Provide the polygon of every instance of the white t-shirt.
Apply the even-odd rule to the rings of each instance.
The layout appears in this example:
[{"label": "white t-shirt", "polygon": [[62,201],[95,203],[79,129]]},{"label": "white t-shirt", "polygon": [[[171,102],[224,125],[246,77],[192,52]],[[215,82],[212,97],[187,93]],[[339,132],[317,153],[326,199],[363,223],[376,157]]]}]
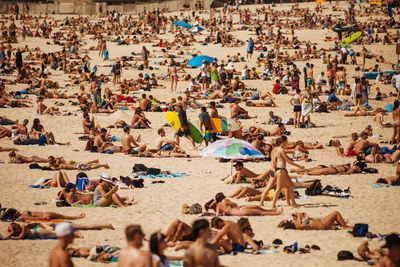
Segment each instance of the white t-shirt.
[{"label": "white t-shirt", "polygon": [[396,74],[398,75],[394,75],[392,78],[392,81],[393,79],[395,83],[395,87],[399,90],[400,90],[400,74]]}]

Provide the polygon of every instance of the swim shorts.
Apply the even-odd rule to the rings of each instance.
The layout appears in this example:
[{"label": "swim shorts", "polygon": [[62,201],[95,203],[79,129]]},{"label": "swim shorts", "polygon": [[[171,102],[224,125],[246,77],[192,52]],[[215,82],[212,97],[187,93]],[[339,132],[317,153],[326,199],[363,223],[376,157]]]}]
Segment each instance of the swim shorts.
[{"label": "swim shorts", "polygon": [[233,243],[232,246],[232,252],[244,252],[244,247],[241,245],[237,243]]},{"label": "swim shorts", "polygon": [[172,150],[172,146],[170,144],[167,144],[163,145],[160,149],[161,151],[165,151]]}]

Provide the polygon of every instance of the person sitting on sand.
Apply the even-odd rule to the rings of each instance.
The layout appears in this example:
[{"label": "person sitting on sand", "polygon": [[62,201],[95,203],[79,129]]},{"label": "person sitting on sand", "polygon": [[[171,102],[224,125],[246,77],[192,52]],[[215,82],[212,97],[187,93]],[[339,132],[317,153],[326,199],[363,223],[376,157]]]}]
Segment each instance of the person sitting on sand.
[{"label": "person sitting on sand", "polygon": [[133,137],[130,133],[130,128],[127,124],[123,129],[124,134],[123,135],[121,138],[122,148],[123,146],[123,152],[126,154],[137,154],[146,150],[147,146],[145,145],[138,145],[140,144],[136,143],[140,141],[140,135],[136,138]]},{"label": "person sitting on sand", "polygon": [[257,174],[248,169],[244,167],[244,163],[241,161],[236,161],[233,165],[234,169],[235,167],[236,173],[231,177],[232,179],[232,183],[238,184],[239,183],[248,183],[252,181],[253,180],[264,180],[269,178],[269,169],[268,171],[261,174]]},{"label": "person sitting on sand", "polygon": [[39,158],[41,157],[33,156],[29,157],[18,154],[16,154],[14,150],[9,153],[9,157],[10,163],[15,164],[34,163],[49,163],[49,159]]},{"label": "person sitting on sand", "polygon": [[192,231],[192,227],[187,224],[177,219],[176,218],[169,226],[166,233],[166,236],[165,240],[171,245],[178,241],[187,241],[185,240],[194,241],[191,237]]},{"label": "person sitting on sand", "polygon": [[93,203],[94,205],[104,207],[112,205],[110,204],[116,205],[119,207],[126,207],[131,205],[134,204],[134,201],[128,201],[128,199],[124,197],[120,197],[116,192],[117,192],[119,188],[118,185],[114,185],[114,184],[108,175],[104,174],[101,177],[101,178],[97,187],[95,188],[93,196]]},{"label": "person sitting on sand", "polygon": [[61,114],[58,108],[50,107],[49,107],[44,104],[43,103],[44,100],[43,97],[38,97],[37,100],[37,106],[36,110],[37,114],[43,115],[46,114],[55,115],[59,115]]},{"label": "person sitting on sand", "polygon": [[144,234],[140,225],[135,224],[131,224],[126,227],[125,231],[125,235],[127,240],[128,246],[120,251],[118,265],[116,266],[121,267],[144,266],[148,267],[152,265],[152,258],[151,253],[140,250],[143,245]]},{"label": "person sitting on sand", "polygon": [[217,193],[214,200],[215,206],[216,215],[231,216],[271,216],[278,215],[282,214],[283,210],[282,208],[273,209],[269,210],[259,206],[253,205],[246,205],[240,206],[236,203],[228,200],[223,193]]},{"label": "person sitting on sand", "polygon": [[352,229],[352,227],[348,225],[341,215],[338,211],[335,211],[321,219],[311,218],[306,213],[302,212],[292,214],[292,220],[281,221],[278,225],[279,228],[287,229],[304,230],[329,230],[336,229],[337,226],[339,226],[343,229]]},{"label": "person sitting on sand", "polygon": [[138,108],[135,108],[134,114],[131,121],[131,127],[136,129],[143,128],[151,128],[150,126],[151,122],[147,119],[146,118],[141,108],[140,107],[136,107]]},{"label": "person sitting on sand", "polygon": [[[211,227],[218,230],[216,236],[212,239],[211,244],[218,244],[224,248],[225,252],[229,253],[234,252],[244,252],[246,246],[246,242],[245,242],[243,233],[237,223],[219,218],[220,217],[214,217],[211,221]],[[260,248],[252,241],[252,249],[257,250]],[[224,239],[225,236],[228,239]],[[228,242],[225,241],[228,240]]]},{"label": "person sitting on sand", "polygon": [[211,238],[211,233],[210,226],[208,221],[204,219],[199,219],[194,222],[192,226],[192,234],[195,240],[190,246],[186,252],[183,261],[183,265],[188,267],[197,266],[218,267],[220,266],[218,256],[218,247],[209,243],[209,239]]},{"label": "person sitting on sand", "polygon": [[248,119],[255,118],[257,117],[252,117],[248,115],[248,111],[243,108],[239,106],[240,101],[241,100],[237,99],[232,104],[230,108],[231,108],[231,118],[234,119]]},{"label": "person sitting on sand", "polygon": [[376,249],[371,251],[369,248],[368,243],[368,241],[363,241],[361,245],[357,248],[357,252],[361,258],[362,260],[367,261],[371,260],[375,261],[381,259],[384,254],[382,249]]},{"label": "person sitting on sand", "polygon": [[159,128],[161,129],[158,129],[158,133],[159,137],[156,142],[156,150],[160,152],[161,156],[182,157],[187,157],[190,155],[187,155],[185,151],[181,148],[180,147],[176,140],[168,139],[166,136],[165,130],[163,128]]},{"label": "person sitting on sand", "polygon": [[78,192],[75,184],[68,182],[64,187],[58,194],[57,199],[59,201],[64,201],[68,204],[65,204],[66,206],[79,204],[84,205],[93,204],[93,194],[86,194]]},{"label": "person sitting on sand", "polygon": [[35,118],[33,121],[33,124],[30,132],[29,133],[29,137],[33,139],[38,139],[42,136],[44,136],[46,141],[46,144],[49,145],[56,145],[54,144],[63,145],[67,145],[71,144],[69,142],[65,143],[58,142],[56,141],[53,133],[45,131],[45,130],[42,124],[41,123],[39,118]]}]

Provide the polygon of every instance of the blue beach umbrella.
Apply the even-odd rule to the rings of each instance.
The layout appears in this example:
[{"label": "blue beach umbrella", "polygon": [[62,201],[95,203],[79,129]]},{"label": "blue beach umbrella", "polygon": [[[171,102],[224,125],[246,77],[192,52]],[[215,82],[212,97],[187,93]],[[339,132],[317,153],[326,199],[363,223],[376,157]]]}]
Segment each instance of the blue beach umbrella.
[{"label": "blue beach umbrella", "polygon": [[175,20],[175,24],[176,26],[189,29],[193,27],[189,24],[185,22],[177,20]]},{"label": "blue beach umbrella", "polygon": [[188,65],[192,67],[200,67],[203,63],[204,60],[209,63],[212,63],[214,60],[214,58],[208,56],[202,55],[198,55],[200,56],[196,56],[189,60],[187,64]]}]

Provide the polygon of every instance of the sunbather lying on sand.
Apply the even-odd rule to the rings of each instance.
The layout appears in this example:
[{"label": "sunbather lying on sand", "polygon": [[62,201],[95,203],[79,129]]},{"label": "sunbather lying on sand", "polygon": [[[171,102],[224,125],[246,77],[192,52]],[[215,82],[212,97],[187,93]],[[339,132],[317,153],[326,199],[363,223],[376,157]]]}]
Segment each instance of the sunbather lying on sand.
[{"label": "sunbather lying on sand", "polygon": [[[7,233],[3,239],[11,239],[18,240],[31,239],[35,240],[40,239],[56,239],[57,237],[54,231],[56,224],[48,225],[41,223],[35,223],[24,225],[26,224],[11,222],[8,228]],[[93,230],[114,229],[111,224],[97,225],[88,225],[88,226],[72,224],[75,230]],[[80,233],[76,233],[76,237],[81,237]]]},{"label": "sunbather lying on sand", "polygon": [[46,220],[50,221],[51,220],[56,220],[60,219],[65,220],[74,220],[81,219],[85,217],[84,213],[74,216],[70,216],[52,212],[43,212],[25,211],[21,212],[17,210],[12,208],[8,208],[3,211],[0,216],[0,220],[10,220],[15,221],[13,220],[24,221]]},{"label": "sunbather lying on sand", "polygon": [[15,151],[11,151],[9,154],[10,163],[16,164],[33,163],[48,163],[49,161],[49,159],[39,158],[41,157],[33,156],[29,157],[18,154],[15,153]]},{"label": "sunbather lying on sand", "polygon": [[278,215],[282,214],[283,210],[282,208],[272,209],[266,209],[262,207],[255,205],[246,205],[240,206],[236,203],[228,200],[223,193],[217,193],[213,202],[209,206],[210,209],[215,209],[216,215],[233,216],[269,216]]},{"label": "sunbather lying on sand", "polygon": [[363,169],[356,165],[352,165],[349,163],[347,164],[333,165],[327,166],[323,165],[319,165],[311,168],[305,169],[293,169],[292,168],[291,173],[295,173],[303,175],[308,175],[312,176],[317,175],[331,175],[340,174],[338,175],[344,174],[361,173]]},{"label": "sunbather lying on sand", "polygon": [[302,230],[330,230],[335,229],[338,225],[343,229],[352,229],[352,227],[347,224],[340,213],[337,211],[332,212],[332,213],[321,219],[313,218],[309,217],[306,213],[302,212],[298,213],[293,213],[292,215],[293,219],[289,220],[281,221],[278,225],[279,228],[289,229]]}]

